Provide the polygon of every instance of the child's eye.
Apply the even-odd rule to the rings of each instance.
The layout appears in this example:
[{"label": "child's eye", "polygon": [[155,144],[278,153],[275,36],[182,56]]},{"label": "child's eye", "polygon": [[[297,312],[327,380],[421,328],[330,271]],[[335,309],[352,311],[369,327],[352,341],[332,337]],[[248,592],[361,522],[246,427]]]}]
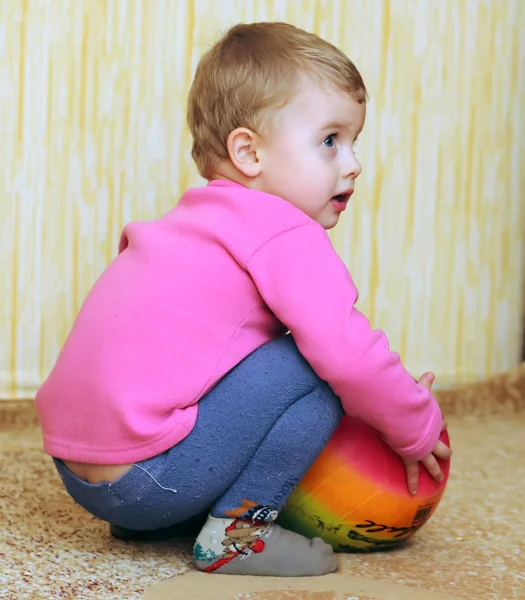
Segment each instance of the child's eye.
[{"label": "child's eye", "polygon": [[335,146],[335,139],[337,135],[337,134],[334,133],[326,137],[323,142],[324,145],[329,148],[334,148]]}]

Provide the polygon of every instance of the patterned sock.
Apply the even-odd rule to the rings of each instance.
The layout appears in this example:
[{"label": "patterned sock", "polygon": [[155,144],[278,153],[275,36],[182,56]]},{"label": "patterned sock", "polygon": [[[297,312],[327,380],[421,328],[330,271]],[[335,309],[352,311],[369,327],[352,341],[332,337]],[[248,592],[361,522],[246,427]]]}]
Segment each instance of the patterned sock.
[{"label": "patterned sock", "polygon": [[283,529],[272,522],[277,518],[278,511],[272,507],[254,506],[243,517],[225,518],[209,517],[195,543],[193,555],[197,568],[208,573],[265,575],[274,576],[298,576],[319,575],[335,571],[337,567],[337,562],[331,547],[318,538],[310,540],[302,536]]}]

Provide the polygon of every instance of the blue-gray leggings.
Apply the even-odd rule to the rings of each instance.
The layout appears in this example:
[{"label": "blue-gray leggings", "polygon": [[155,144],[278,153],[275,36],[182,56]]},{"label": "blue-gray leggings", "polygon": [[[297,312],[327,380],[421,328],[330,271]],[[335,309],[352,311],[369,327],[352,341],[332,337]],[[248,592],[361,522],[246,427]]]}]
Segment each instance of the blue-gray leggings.
[{"label": "blue-gray leggings", "polygon": [[339,423],[343,413],[340,402],[326,383],[319,378],[299,352],[292,337],[286,335],[264,345],[251,354],[226,375],[199,403],[199,412],[195,427],[187,437],[174,447],[159,455],[136,464],[124,476],[111,483],[92,484],[82,481],[70,472],[59,459],[54,462],[68,492],[76,502],[93,515],[109,523],[133,530],[154,530],[181,523],[205,511],[210,511],[213,517],[221,517],[251,503],[280,509],[326,444]]}]

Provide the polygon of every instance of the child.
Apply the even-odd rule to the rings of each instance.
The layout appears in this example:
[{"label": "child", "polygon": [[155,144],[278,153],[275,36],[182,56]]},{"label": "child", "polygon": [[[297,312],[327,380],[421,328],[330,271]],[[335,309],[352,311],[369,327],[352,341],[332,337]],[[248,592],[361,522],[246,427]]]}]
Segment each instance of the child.
[{"label": "child", "polygon": [[233,26],[200,60],[189,96],[188,119],[193,139],[192,157],[209,185],[184,192],[177,206],[157,221],[128,224],[123,231],[118,254],[88,295],[56,364],[36,398],[46,452],[52,456],[69,495],[86,510],[120,530],[151,531],[186,523],[204,512],[209,514],[193,546],[196,567],[207,572],[285,576],[318,575],[338,568],[332,549],[319,539],[308,540],[273,523],[286,500],[327,443],[345,411],[370,422],[415,473],[420,460],[437,479],[441,473],[433,455],[448,459],[449,451],[438,439],[442,424],[441,412],[427,385],[416,383],[389,348],[384,333],[372,330],[364,316],[354,308],[358,294],[348,272],[331,245],[326,230],[335,226],[349,201],[362,168],[354,155],[354,144],[365,122],[366,89],[358,70],[344,54],[316,36],[280,22]]}]

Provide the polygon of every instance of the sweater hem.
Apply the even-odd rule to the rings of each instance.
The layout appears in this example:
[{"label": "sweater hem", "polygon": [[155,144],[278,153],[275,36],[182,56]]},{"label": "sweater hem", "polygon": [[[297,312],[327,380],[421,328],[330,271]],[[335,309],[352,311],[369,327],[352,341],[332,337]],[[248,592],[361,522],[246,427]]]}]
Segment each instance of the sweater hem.
[{"label": "sweater hem", "polygon": [[61,460],[109,466],[113,465],[130,464],[147,460],[163,453],[175,446],[188,436],[194,428],[197,417],[197,405],[191,419],[187,419],[183,425],[179,423],[173,428],[148,440],[131,446],[125,449],[97,448],[88,448],[75,446],[55,440],[49,436],[43,435],[43,443],[44,451],[50,456]]}]

